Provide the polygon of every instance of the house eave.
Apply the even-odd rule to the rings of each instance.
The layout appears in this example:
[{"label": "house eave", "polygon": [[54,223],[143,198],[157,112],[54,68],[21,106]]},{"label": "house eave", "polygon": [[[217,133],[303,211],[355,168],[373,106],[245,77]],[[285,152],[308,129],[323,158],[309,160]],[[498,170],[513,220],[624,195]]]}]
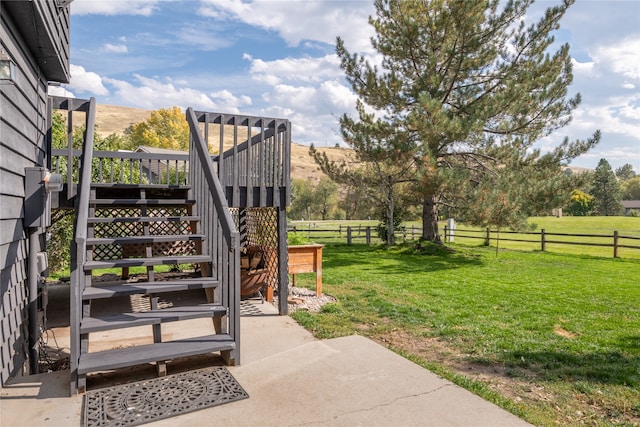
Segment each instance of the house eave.
[{"label": "house eave", "polygon": [[68,55],[63,54],[64,49],[60,43],[59,34],[50,25],[52,21],[46,19],[44,14],[48,11],[57,14],[56,18],[60,19],[68,25],[69,13],[69,2],[7,1],[2,1],[2,7],[11,17],[15,23],[30,23],[30,25],[19,25],[18,29],[26,45],[35,59],[43,77],[52,82],[68,83],[70,78]]}]

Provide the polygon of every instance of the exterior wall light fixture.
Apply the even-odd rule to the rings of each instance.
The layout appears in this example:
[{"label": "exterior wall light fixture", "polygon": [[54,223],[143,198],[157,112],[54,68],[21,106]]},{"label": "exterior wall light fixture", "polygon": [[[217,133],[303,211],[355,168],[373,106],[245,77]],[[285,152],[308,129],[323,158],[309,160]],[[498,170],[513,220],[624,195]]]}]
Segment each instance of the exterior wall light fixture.
[{"label": "exterior wall light fixture", "polygon": [[11,84],[15,83],[16,73],[16,64],[4,51],[0,51],[0,84]]}]

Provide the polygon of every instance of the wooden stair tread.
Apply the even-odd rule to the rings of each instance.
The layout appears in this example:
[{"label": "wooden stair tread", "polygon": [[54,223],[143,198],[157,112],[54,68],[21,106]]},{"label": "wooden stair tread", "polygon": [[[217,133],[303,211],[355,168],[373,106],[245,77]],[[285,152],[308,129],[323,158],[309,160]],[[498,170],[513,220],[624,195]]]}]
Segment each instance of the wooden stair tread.
[{"label": "wooden stair tread", "polygon": [[219,304],[198,304],[198,305],[174,307],[140,312],[123,313],[106,316],[96,317],[84,317],[81,322],[80,329],[80,334],[102,331],[112,330],[147,325],[158,324],[168,322],[173,322],[192,319],[222,316],[227,313],[227,309]]},{"label": "wooden stair tread", "polygon": [[219,286],[219,282],[217,279],[206,277],[200,278],[190,278],[164,281],[124,283],[115,285],[97,286],[86,287],[83,292],[82,296],[83,300],[101,299],[119,296],[124,296],[140,294],[153,294],[188,290],[212,288]]},{"label": "wooden stair tread", "polygon": [[158,361],[164,361],[172,359],[219,351],[233,350],[236,346],[230,335],[224,334],[210,335],[145,345],[91,353],[85,353],[80,356],[78,368],[78,374],[84,374],[97,371],[115,369]]},{"label": "wooden stair tread", "polygon": [[203,241],[207,236],[200,234],[182,234],[180,235],[160,235],[138,236],[115,237],[103,238],[88,238],[86,241],[87,245],[112,244],[138,244],[155,243],[181,241]]},{"label": "wooden stair tread", "polygon": [[178,216],[156,217],[151,217],[146,216],[142,217],[88,217],[88,224],[101,223],[118,223],[120,222],[124,223],[143,222],[177,222],[198,221],[201,219],[197,216]]},{"label": "wooden stair tread", "polygon": [[161,257],[141,258],[130,258],[110,260],[100,261],[87,261],[84,265],[84,270],[87,271],[98,269],[111,268],[122,268],[140,266],[168,265],[179,264],[185,264],[211,262],[211,257],[207,255],[182,255],[178,256]]}]

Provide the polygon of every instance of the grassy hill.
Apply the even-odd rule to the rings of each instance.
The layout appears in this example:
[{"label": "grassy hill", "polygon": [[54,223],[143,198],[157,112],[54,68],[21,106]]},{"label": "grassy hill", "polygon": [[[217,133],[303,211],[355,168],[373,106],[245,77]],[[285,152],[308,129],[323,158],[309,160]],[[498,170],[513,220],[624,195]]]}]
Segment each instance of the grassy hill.
[{"label": "grassy hill", "polygon": [[[111,134],[121,134],[131,125],[147,120],[151,114],[152,110],[148,110],[136,108],[98,104],[96,114],[97,130],[100,135],[104,137]],[[291,149],[291,176],[295,179],[303,179],[312,180],[317,182],[324,175],[319,169],[312,158],[308,153],[309,147],[293,142]],[[317,148],[321,152],[326,152],[328,157],[333,160],[346,159],[350,150],[342,148]]]}]

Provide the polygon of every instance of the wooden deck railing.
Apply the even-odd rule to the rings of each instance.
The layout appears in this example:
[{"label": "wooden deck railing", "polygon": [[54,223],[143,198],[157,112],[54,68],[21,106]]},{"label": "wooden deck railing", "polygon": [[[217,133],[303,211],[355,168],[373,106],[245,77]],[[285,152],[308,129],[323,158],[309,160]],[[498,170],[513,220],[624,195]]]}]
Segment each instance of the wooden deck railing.
[{"label": "wooden deck railing", "polygon": [[[291,125],[288,120],[281,119],[202,112],[193,112],[202,128],[205,141],[217,141],[213,148],[222,155],[212,157],[218,166],[218,174],[230,205],[236,207],[274,207],[287,206],[290,201],[290,173]],[[231,132],[231,136],[226,135]]]},{"label": "wooden deck railing", "polygon": [[[101,151],[97,150],[93,152],[92,183],[149,184],[158,184],[181,185],[188,184],[188,154],[173,154],[120,151]],[[53,157],[52,170],[66,177],[74,176],[76,161],[69,162],[67,156],[69,151],[65,149],[52,149]],[[82,150],[75,149],[71,151],[72,159],[79,158],[82,154]]]},{"label": "wooden deck railing", "polygon": [[[291,126],[289,120],[202,112],[193,112],[197,127],[203,136],[203,141],[218,140],[211,146],[223,155],[210,155],[216,172],[229,205],[235,207],[272,207],[287,206],[290,201],[290,170]],[[190,158],[188,152],[159,153],[120,151],[95,151],[93,156],[92,183],[150,184],[189,185]],[[66,178],[68,199],[74,197],[78,176],[78,165],[82,150],[73,147],[73,138],[69,135],[69,146],[64,149],[52,149],[52,170]]]}]

